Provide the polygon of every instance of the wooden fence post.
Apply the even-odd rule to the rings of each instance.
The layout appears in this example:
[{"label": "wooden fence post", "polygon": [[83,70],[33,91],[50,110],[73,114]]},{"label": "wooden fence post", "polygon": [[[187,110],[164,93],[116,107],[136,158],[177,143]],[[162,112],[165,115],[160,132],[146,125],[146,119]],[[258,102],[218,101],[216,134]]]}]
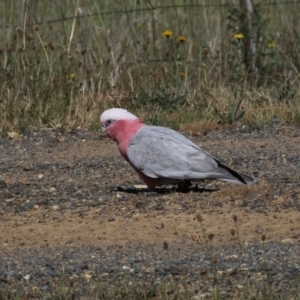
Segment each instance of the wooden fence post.
[{"label": "wooden fence post", "polygon": [[253,12],[254,12],[252,0],[240,0],[241,14],[240,18],[241,24],[241,31],[242,31],[244,35],[244,39],[243,40],[245,49],[244,54],[244,61],[248,71],[249,75],[252,75],[257,72],[257,68],[255,64],[255,60],[256,48],[255,38],[253,26]]}]

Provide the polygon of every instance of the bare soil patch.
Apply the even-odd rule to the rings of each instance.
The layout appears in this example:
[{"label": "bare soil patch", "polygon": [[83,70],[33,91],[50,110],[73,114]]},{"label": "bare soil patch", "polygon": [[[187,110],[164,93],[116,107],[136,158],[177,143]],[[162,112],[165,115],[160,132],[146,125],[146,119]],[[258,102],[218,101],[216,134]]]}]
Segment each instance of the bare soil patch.
[{"label": "bare soil patch", "polygon": [[[11,277],[18,281],[17,276],[8,266],[7,257],[14,255],[23,267],[21,277],[31,271],[22,260],[35,251],[37,257],[52,255],[75,249],[72,253],[78,253],[78,261],[85,256],[81,252],[89,253],[86,248],[100,247],[104,252],[110,251],[111,258],[122,249],[122,258],[130,257],[140,249],[144,249],[147,254],[160,252],[164,258],[163,242],[167,241],[172,252],[172,244],[177,249],[173,254],[174,259],[179,257],[192,258],[190,251],[204,253],[203,236],[200,224],[195,217],[199,212],[202,217],[206,235],[214,233],[213,245],[216,249],[226,249],[230,252],[238,241],[245,247],[262,244],[262,235],[266,236],[265,244],[270,245],[270,254],[272,248],[289,246],[283,251],[296,251],[300,241],[300,154],[300,129],[277,124],[265,130],[253,131],[241,126],[237,126],[221,131],[212,131],[207,134],[189,136],[194,142],[229,166],[240,172],[256,176],[260,179],[257,184],[247,187],[213,181],[199,183],[197,189],[181,192],[172,187],[161,188],[154,192],[134,187],[143,184],[137,175],[119,154],[116,146],[100,133],[77,130],[66,132],[51,130],[36,132],[26,132],[18,139],[0,138],[0,147],[0,250],[3,260],[0,269],[0,276],[4,282]],[[238,233],[232,216],[237,216]],[[300,274],[298,269],[291,275],[295,278]],[[231,235],[231,229],[235,229],[235,236]],[[285,264],[291,267],[292,262]]]}]

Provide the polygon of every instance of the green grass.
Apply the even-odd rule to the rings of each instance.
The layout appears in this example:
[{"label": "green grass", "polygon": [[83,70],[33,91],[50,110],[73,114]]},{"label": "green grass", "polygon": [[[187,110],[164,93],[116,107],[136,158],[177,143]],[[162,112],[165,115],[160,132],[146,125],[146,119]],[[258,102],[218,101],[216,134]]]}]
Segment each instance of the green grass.
[{"label": "green grass", "polygon": [[[29,2],[13,0],[0,3],[1,18],[0,67],[0,132],[28,130],[45,126],[61,126],[68,129],[77,126],[96,129],[100,113],[107,108],[116,106],[126,108],[143,117],[145,121],[177,128],[188,127],[188,122],[200,128],[206,123],[215,124],[220,121],[231,124],[239,120],[259,127],[274,118],[293,124],[300,124],[299,83],[299,25],[298,19],[300,4],[255,5],[253,35],[257,44],[257,52],[254,58],[257,69],[256,74],[250,74],[244,62],[245,47],[242,40],[237,40],[234,35],[241,31],[239,2],[235,0],[235,6],[226,6],[227,1],[203,1],[204,7],[193,7],[193,1],[168,1],[152,3],[153,6],[165,6],[153,11],[148,1],[55,1],[43,3],[35,0]],[[168,28],[174,34],[168,38],[161,34]],[[176,40],[181,35],[187,38],[182,43]]]}]

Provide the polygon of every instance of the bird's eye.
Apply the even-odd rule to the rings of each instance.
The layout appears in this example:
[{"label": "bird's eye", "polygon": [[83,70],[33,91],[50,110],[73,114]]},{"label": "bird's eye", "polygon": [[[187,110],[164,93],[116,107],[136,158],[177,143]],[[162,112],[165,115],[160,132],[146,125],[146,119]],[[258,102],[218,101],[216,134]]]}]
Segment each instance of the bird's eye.
[{"label": "bird's eye", "polygon": [[110,119],[106,121],[105,124],[106,126],[110,126],[113,122],[114,121]]}]

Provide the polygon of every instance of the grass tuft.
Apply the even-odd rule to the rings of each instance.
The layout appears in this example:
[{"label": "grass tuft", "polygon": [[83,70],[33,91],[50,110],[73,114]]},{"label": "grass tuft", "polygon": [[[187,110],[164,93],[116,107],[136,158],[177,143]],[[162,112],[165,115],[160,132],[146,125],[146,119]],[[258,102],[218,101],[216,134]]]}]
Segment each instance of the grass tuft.
[{"label": "grass tuft", "polygon": [[[269,125],[275,119],[294,125],[300,123],[299,80],[299,49],[298,22],[287,23],[286,20],[297,16],[297,4],[271,4],[267,5],[255,4],[252,33],[257,50],[253,58],[256,69],[254,73],[249,71],[245,57],[247,50],[244,42],[247,37],[240,22],[241,11],[238,5],[220,7],[220,2],[204,1],[202,7],[195,9],[188,3],[184,6],[158,9],[154,11],[148,10],[144,3],[127,2],[125,7],[119,0],[109,4],[102,0],[95,3],[90,1],[43,4],[36,1],[20,10],[17,1],[4,2],[0,4],[2,15],[2,24],[0,48],[0,131],[5,132],[53,126],[60,126],[67,129],[78,126],[97,130],[99,116],[103,110],[112,107],[123,107],[143,117],[145,121],[153,124],[194,131],[208,130],[222,124],[233,124],[239,121],[249,124],[251,128],[259,129]],[[198,28],[199,12],[206,25]],[[167,1],[164,5],[172,7],[175,3]],[[70,18],[61,18],[61,11]],[[111,14],[102,14],[105,10]]]}]

